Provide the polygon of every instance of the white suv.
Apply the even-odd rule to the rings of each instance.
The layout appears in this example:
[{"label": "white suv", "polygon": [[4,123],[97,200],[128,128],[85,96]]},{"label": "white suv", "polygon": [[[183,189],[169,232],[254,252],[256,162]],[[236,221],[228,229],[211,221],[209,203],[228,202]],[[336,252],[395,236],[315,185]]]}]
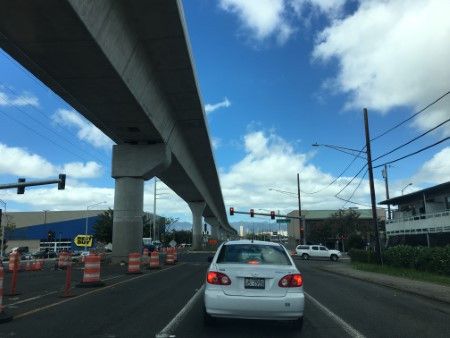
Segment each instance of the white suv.
[{"label": "white suv", "polygon": [[296,247],[296,251],[297,255],[301,257],[305,260],[312,258],[327,258],[333,261],[337,261],[341,256],[341,252],[337,250],[330,250],[324,246],[320,245],[300,245]]}]

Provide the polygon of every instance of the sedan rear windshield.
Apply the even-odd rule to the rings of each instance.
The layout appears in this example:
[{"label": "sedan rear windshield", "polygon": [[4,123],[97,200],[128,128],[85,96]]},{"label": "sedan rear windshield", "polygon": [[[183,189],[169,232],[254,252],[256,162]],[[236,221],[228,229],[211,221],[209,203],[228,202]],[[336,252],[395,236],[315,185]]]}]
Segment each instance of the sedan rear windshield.
[{"label": "sedan rear windshield", "polygon": [[224,245],[221,250],[217,259],[217,263],[254,264],[281,265],[292,265],[284,249],[280,246],[253,244],[233,244],[231,245]]}]

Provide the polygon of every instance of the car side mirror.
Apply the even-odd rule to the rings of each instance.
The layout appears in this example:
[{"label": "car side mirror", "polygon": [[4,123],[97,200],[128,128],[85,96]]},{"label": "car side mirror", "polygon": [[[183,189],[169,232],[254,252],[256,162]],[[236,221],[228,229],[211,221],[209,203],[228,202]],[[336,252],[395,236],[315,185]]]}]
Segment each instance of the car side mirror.
[{"label": "car side mirror", "polygon": [[207,259],[208,262],[211,263],[214,257],[213,256],[209,256]]}]

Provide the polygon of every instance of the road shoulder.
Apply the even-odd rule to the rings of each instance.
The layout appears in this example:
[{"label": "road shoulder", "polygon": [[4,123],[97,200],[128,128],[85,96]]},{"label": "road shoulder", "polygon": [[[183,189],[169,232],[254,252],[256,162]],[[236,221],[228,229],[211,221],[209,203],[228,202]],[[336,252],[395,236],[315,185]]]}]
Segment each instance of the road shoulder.
[{"label": "road shoulder", "polygon": [[318,269],[336,274],[345,276],[392,288],[430,299],[450,304],[450,287],[432,283],[412,280],[404,278],[386,275],[378,273],[357,270],[352,268],[350,264],[331,264],[318,267]]}]

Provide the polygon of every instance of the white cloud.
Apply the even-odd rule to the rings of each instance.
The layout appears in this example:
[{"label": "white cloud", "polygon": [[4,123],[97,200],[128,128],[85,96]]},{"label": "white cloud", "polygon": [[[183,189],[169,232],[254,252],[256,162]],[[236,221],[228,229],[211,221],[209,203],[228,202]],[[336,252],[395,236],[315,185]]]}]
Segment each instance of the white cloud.
[{"label": "white cloud", "polygon": [[223,99],[224,100],[214,104],[206,104],[205,106],[205,110],[206,114],[209,114],[213,112],[218,109],[223,108],[227,108],[231,106],[231,102],[226,97]]},{"label": "white cloud", "polygon": [[90,161],[86,163],[78,162],[74,162],[68,163],[63,166],[62,172],[66,173],[69,176],[77,178],[92,178],[99,177],[103,174],[103,170],[101,165],[93,161]]},{"label": "white cloud", "polygon": [[[301,186],[302,190],[308,192],[316,191],[324,188],[335,178],[311,163],[311,154],[304,154],[296,152],[293,145],[272,132],[254,131],[249,133],[243,138],[244,147],[246,154],[243,159],[233,165],[227,170],[221,170],[220,174],[221,184],[225,201],[228,206],[234,206],[238,209],[262,208],[275,209],[287,212],[297,207],[297,199],[295,195],[297,190],[296,173],[300,172]],[[336,184],[314,195],[302,194],[302,204],[305,209],[330,209],[342,207],[344,203],[333,196],[353,177],[341,177]],[[358,203],[368,204],[370,199],[368,182],[364,180],[352,199]],[[359,183],[359,179],[355,179],[340,196],[347,198]],[[269,191],[270,188],[294,192],[293,196],[284,195],[274,191]],[[382,182],[376,182],[380,199],[384,193]]]},{"label": "white cloud", "polygon": [[347,0],[291,0],[290,4],[299,16],[303,16],[305,11],[309,8],[320,13],[326,14],[328,16],[333,18],[341,15],[344,6]]},{"label": "white cloud", "polygon": [[[393,108],[403,106],[419,109],[450,89],[450,69],[447,64],[450,59],[450,21],[447,16],[450,11],[450,2],[437,0],[424,1],[420,0],[391,0],[387,1],[367,0],[361,2],[355,13],[340,20],[335,20],[325,29],[320,34],[313,53],[313,59],[327,61],[334,59],[338,61],[339,69],[337,76],[327,83],[333,83],[333,89],[343,93],[349,94],[350,98],[345,107],[360,109],[364,107],[386,113]],[[416,122],[423,129],[430,124],[430,120],[438,121],[438,116],[450,116],[447,99],[446,104],[437,105]]]},{"label": "white cloud", "polygon": [[450,147],[446,147],[434,155],[429,161],[425,162],[415,175],[413,176],[412,181],[416,184],[425,183],[438,184],[450,181]]},{"label": "white cloud", "polygon": [[32,95],[28,94],[24,94],[17,96],[10,96],[5,93],[0,91],[0,106],[39,106],[39,102],[38,98]]},{"label": "white cloud", "polygon": [[67,163],[62,166],[54,165],[44,158],[36,154],[33,154],[22,148],[16,147],[11,147],[0,143],[0,152],[2,156],[0,163],[0,174],[17,176],[29,178],[47,178],[62,173],[66,173],[69,177],[78,178],[92,178],[100,176],[102,173],[102,167],[98,163],[90,161],[91,162],[83,163],[79,162]]},{"label": "white cloud", "polygon": [[0,152],[1,156],[0,167],[0,174],[12,175],[19,176],[37,178],[45,178],[54,175],[56,171],[54,165],[52,164],[42,157],[38,155],[30,153],[22,148],[14,147],[9,147],[4,144],[0,144]]},{"label": "white cloud", "polygon": [[294,30],[286,16],[287,4],[285,0],[220,0],[220,8],[228,12],[236,14],[242,23],[245,29],[249,30],[254,38],[258,41],[264,40],[271,36],[275,36],[278,43],[282,44],[286,42],[293,32]]},{"label": "white cloud", "polygon": [[222,140],[220,138],[216,137],[212,137],[211,141],[213,149],[216,150],[221,146],[222,142]]},{"label": "white cloud", "polygon": [[104,148],[109,150],[114,143],[99,129],[90,122],[76,112],[72,110],[63,109],[59,109],[52,117],[54,122],[61,125],[78,129],[77,135],[79,139],[89,143],[97,148]]}]

